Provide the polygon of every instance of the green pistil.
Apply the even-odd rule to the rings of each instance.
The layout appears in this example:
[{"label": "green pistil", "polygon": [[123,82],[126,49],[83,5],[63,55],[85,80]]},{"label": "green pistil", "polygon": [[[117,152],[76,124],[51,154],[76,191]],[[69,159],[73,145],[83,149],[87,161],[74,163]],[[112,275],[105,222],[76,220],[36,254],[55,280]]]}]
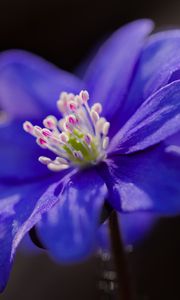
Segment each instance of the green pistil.
[{"label": "green pistil", "polygon": [[[92,162],[96,162],[97,159],[99,155],[96,144],[96,140],[97,139],[93,138],[91,143],[89,146],[83,141],[84,137],[84,134],[75,129],[73,132],[73,134],[69,134],[69,139],[67,145],[64,145],[63,147],[66,152],[67,153],[70,160],[75,164],[83,166],[87,165],[87,164]],[[75,158],[73,154],[73,151],[80,151],[83,157],[83,159]],[[67,146],[69,145],[70,147]]]},{"label": "green pistil", "polygon": [[73,132],[73,134],[79,138],[83,138],[84,136],[85,135],[76,129],[74,129]]}]

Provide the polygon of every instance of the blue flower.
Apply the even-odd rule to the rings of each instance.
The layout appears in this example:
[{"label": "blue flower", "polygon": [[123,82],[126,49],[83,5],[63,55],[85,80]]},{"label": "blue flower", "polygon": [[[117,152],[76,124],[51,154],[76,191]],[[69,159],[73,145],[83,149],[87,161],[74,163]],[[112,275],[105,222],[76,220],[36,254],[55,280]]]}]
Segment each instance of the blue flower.
[{"label": "blue flower", "polygon": [[[180,212],[180,159],[179,137],[180,127],[180,30],[175,30],[158,33],[148,37],[154,24],[148,20],[140,20],[132,23],[115,32],[100,49],[85,71],[81,79],[56,68],[42,59],[22,51],[11,51],[0,54],[0,106],[3,112],[1,116],[0,135],[1,139],[0,158],[0,287],[1,291],[6,283],[16,249],[23,236],[35,225],[41,241],[57,261],[73,261],[85,256],[92,250],[95,242],[100,215],[105,199],[119,212],[128,213],[129,218],[139,211],[168,214],[176,214]],[[38,143],[46,149],[37,146],[31,137],[22,130],[22,123],[28,119],[31,123],[25,123],[25,129],[35,135]],[[66,91],[58,102],[58,107],[63,114],[63,121],[58,122],[60,114],[55,105],[61,91]],[[64,129],[63,135],[57,137],[54,131],[59,126]],[[41,124],[45,115],[51,115],[43,121],[49,131],[42,131]],[[62,107],[65,102],[72,111],[71,115]],[[104,123],[98,129],[97,124],[103,116]],[[54,140],[50,144],[48,133]],[[38,157],[41,162],[46,163],[47,167],[38,162]],[[59,158],[54,160],[53,151]],[[88,90],[90,97],[88,101],[88,93],[80,90]],[[72,109],[77,109],[77,119],[75,114]],[[100,130],[98,140],[95,133]],[[76,148],[79,141],[81,148]],[[95,104],[98,99],[101,105]],[[102,107],[102,117],[99,115]],[[80,127],[75,125],[80,121]]]}]

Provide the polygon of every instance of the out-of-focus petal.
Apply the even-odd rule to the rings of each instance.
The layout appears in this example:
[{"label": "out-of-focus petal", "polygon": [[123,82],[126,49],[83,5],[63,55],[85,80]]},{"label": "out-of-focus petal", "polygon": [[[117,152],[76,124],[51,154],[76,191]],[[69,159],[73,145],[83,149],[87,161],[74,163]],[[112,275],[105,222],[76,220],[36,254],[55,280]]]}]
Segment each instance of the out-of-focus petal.
[{"label": "out-of-focus petal", "polygon": [[125,245],[133,245],[137,243],[148,235],[148,234],[159,217],[155,214],[143,212],[134,212],[136,213],[132,213],[120,214],[119,221],[121,225],[121,229],[123,238]]},{"label": "out-of-focus petal", "polygon": [[43,250],[36,246],[31,239],[29,235],[30,234],[26,234],[22,240],[19,246],[18,250],[21,254],[26,255],[36,255],[40,254],[40,253],[45,250]]},{"label": "out-of-focus petal", "polygon": [[150,20],[137,20],[123,27],[114,33],[100,49],[90,65],[85,76],[85,79],[92,101],[99,101],[103,103],[105,116],[110,121],[112,120],[116,112],[120,107],[128,91],[129,85],[131,81],[136,63],[139,57],[145,38],[151,32],[153,25]]},{"label": "out-of-focus petal", "polygon": [[153,34],[148,40],[142,52],[132,84],[126,100],[124,104],[119,113],[119,121],[121,125],[125,123],[128,119],[145,100],[155,92],[162,87],[167,84],[173,81],[180,79],[180,54],[179,50],[180,46],[180,30],[172,30]]},{"label": "out-of-focus petal", "polygon": [[47,169],[47,167],[38,162],[38,157],[42,155],[51,155],[50,151],[41,148],[35,143],[34,139],[23,130],[22,126],[22,122],[17,122],[8,122],[4,124],[0,125],[0,181],[1,183],[5,181],[10,183],[14,183],[21,180],[21,181],[25,182],[33,180],[38,180],[48,175],[51,176],[52,172]]},{"label": "out-of-focus petal", "polygon": [[[37,231],[42,242],[56,260],[63,262],[72,262],[87,256],[92,250],[95,245],[97,230],[103,203],[106,196],[107,189],[102,179],[94,169],[88,169],[75,174],[70,178],[69,178],[64,187],[56,185],[54,190],[50,191],[56,195],[58,202],[48,213],[44,214],[37,228]],[[51,193],[47,192],[49,193],[49,197],[51,197]],[[43,196],[47,197],[46,194]]]},{"label": "out-of-focus petal", "polygon": [[41,197],[50,185],[52,187],[48,188],[53,190],[54,186],[54,182],[61,179],[62,184],[66,177],[63,178],[64,175],[68,176],[67,172],[62,172],[52,177],[34,184],[18,185],[7,186],[5,185],[0,185],[0,290],[1,292],[4,288],[8,279],[14,255],[16,251],[17,247],[24,236],[40,219],[42,214],[44,213],[49,209],[56,203],[57,199],[52,193],[50,198],[46,193],[46,197]]},{"label": "out-of-focus petal", "polygon": [[[146,237],[151,230],[153,226],[158,219],[158,215],[150,213],[144,212],[134,212],[130,213],[118,213],[119,217],[119,219],[120,229],[125,246],[133,246]],[[98,233],[98,244],[101,248],[105,250],[109,250],[110,249],[110,245],[108,223],[108,219],[105,223],[100,226]]]},{"label": "out-of-focus petal", "polygon": [[127,212],[142,211],[147,211],[168,214],[177,214],[180,210],[180,154],[173,149],[173,151],[163,144],[160,144],[143,151],[129,155],[118,155],[113,157],[107,161],[108,166],[102,164],[99,169],[104,179],[109,191],[109,196],[108,198],[112,206],[119,211]]},{"label": "out-of-focus petal", "polygon": [[115,136],[112,140],[111,144],[109,148],[109,152],[130,153],[145,149],[146,148],[162,141],[174,134],[180,130],[180,79],[164,87],[158,91],[146,100]]},{"label": "out-of-focus petal", "polygon": [[79,93],[83,86],[81,81],[73,75],[59,69],[52,64],[37,56],[24,51],[16,50],[11,50],[0,54],[0,108],[8,113],[13,118],[29,118],[44,117],[48,114],[57,113],[56,102],[59,96],[60,92],[65,91]]},{"label": "out-of-focus petal", "polygon": [[179,132],[171,136],[165,140],[165,144],[170,145],[175,145],[179,147],[180,147],[180,130]]}]

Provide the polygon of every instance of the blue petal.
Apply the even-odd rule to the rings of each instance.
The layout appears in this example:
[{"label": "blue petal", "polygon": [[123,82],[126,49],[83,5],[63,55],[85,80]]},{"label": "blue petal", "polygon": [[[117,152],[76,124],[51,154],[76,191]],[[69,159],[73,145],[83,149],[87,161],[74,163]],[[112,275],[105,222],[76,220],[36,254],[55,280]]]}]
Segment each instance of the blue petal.
[{"label": "blue petal", "polygon": [[82,87],[82,82],[74,76],[64,71],[60,70],[50,63],[35,55],[19,50],[12,50],[2,53],[0,56],[0,107],[9,114],[13,118],[37,118],[56,112],[56,102],[61,91],[74,92],[79,92]]},{"label": "blue petal", "polygon": [[21,122],[11,122],[1,125],[0,126],[1,145],[0,150],[0,182],[8,182],[14,183],[17,181],[29,182],[33,180],[37,180],[46,176],[51,176],[52,172],[48,170],[46,166],[43,165],[38,162],[38,157],[42,155],[49,155],[51,152],[40,148],[36,143],[33,137],[32,137],[23,131],[22,124]]},{"label": "blue petal", "polygon": [[67,262],[78,260],[83,258],[90,253],[95,245],[96,235],[101,209],[106,195],[106,187],[103,181],[96,172],[95,169],[88,169],[75,174],[68,180],[63,188],[57,185],[51,192],[56,195],[58,202],[49,212],[44,215],[38,226],[38,232],[42,242],[56,260]]},{"label": "blue petal", "polygon": [[29,233],[27,233],[22,240],[18,248],[18,251],[24,255],[28,255],[27,256],[31,255],[35,255],[39,254],[45,250],[43,249],[41,249],[34,244],[30,237]]},{"label": "blue petal", "polygon": [[48,210],[56,203],[57,199],[53,194],[47,195],[47,197],[41,197],[45,192],[48,188],[53,191],[55,183],[61,179],[62,185],[67,179],[69,171],[64,171],[54,175],[45,180],[32,184],[16,185],[0,185],[0,292],[4,289],[8,279],[12,263],[17,247],[24,236],[40,219],[42,214]]},{"label": "blue petal", "polygon": [[[141,212],[133,212],[129,213],[120,213],[118,214],[119,218],[120,229],[125,246],[132,246],[136,244],[146,237],[151,230],[158,218],[158,216],[153,213]],[[108,221],[106,221],[100,228],[98,232],[98,242],[99,246],[105,250],[109,250],[110,248],[109,232],[108,225]]]},{"label": "blue petal", "polygon": [[165,85],[180,78],[180,54],[179,50],[180,46],[180,30],[172,30],[155,34],[150,37],[143,50],[137,68],[128,96],[120,112],[120,121],[121,125],[127,121],[128,119],[142,103],[145,100],[150,96],[156,91]]},{"label": "blue petal", "polygon": [[102,165],[100,169],[102,177],[103,177],[109,190],[109,197],[111,205],[119,211],[127,212],[140,211],[149,211],[168,214],[176,214],[180,212],[180,153],[170,149],[162,144],[152,147],[147,150],[129,155],[118,155],[113,157],[107,161],[108,166],[106,167]]},{"label": "blue petal", "polygon": [[124,242],[127,245],[133,245],[139,242],[148,235],[148,234],[157,220],[158,216],[154,214],[145,212],[136,212],[132,213],[120,214],[120,218],[119,219],[121,226],[122,234]]},{"label": "blue petal", "polygon": [[126,96],[136,63],[139,57],[145,38],[150,32],[153,26],[152,22],[149,20],[138,20],[127,25],[115,32],[109,40],[102,46],[90,65],[88,69],[85,77],[90,95],[93,101],[93,102],[98,101],[102,102],[104,106],[104,114],[110,122],[113,118],[116,112],[121,106],[125,96]]},{"label": "blue petal", "polygon": [[170,145],[175,145],[179,147],[180,147],[180,131],[176,133],[165,140],[165,144]]},{"label": "blue petal", "polygon": [[110,146],[109,151],[121,153],[130,153],[141,150],[158,143],[164,140],[170,136],[176,133],[180,130],[180,79],[166,86],[159,90],[145,101],[124,126],[124,127],[120,129],[113,139]]}]

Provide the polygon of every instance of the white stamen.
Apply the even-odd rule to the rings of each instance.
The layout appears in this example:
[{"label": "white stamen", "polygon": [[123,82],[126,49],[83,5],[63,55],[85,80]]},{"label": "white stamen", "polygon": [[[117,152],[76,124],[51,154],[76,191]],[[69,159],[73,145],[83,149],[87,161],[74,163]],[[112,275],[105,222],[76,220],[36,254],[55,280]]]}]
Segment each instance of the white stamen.
[{"label": "white stamen", "polygon": [[38,126],[34,126],[33,134],[37,137],[42,137],[42,128]]},{"label": "white stamen", "polygon": [[68,122],[68,120],[64,122],[63,129],[66,131],[71,133],[73,129],[73,125]]},{"label": "white stamen", "polygon": [[67,164],[59,164],[51,163],[47,165],[48,169],[51,169],[49,170],[57,172],[63,170],[70,168],[69,167]]},{"label": "white stamen", "polygon": [[59,98],[62,100],[67,100],[68,96],[68,93],[66,92],[61,92]]},{"label": "white stamen", "polygon": [[59,136],[60,141],[65,144],[69,141],[67,140],[69,139],[67,134],[63,132],[63,134],[62,132]]},{"label": "white stamen", "polygon": [[57,106],[59,111],[62,113],[66,112],[65,111],[65,107],[64,103],[60,98],[57,102]]},{"label": "white stamen", "polygon": [[49,136],[49,141],[52,145],[53,144],[57,145],[61,143],[61,142],[57,136],[53,135]]},{"label": "white stamen", "polygon": [[56,161],[62,164],[68,164],[68,161],[65,159],[61,157],[56,157],[55,161]]},{"label": "white stamen", "polygon": [[79,95],[81,98],[84,104],[85,103],[89,100],[89,94],[86,90],[82,90]]},{"label": "white stamen", "polygon": [[92,110],[91,113],[91,117],[93,121],[94,124],[96,124],[99,119],[99,115],[96,111]]},{"label": "white stamen", "polygon": [[84,136],[84,140],[86,144],[90,145],[92,141],[91,135],[88,134]]},{"label": "white stamen", "polygon": [[41,156],[38,158],[39,162],[40,162],[45,165],[49,165],[47,164],[51,163],[51,159],[47,157],[43,156]]},{"label": "white stamen", "polygon": [[25,121],[23,124],[23,129],[27,132],[31,134],[33,133],[34,126],[28,121]]},{"label": "white stamen", "polygon": [[57,102],[57,106],[63,117],[58,121],[55,116],[50,115],[45,118],[43,122],[45,128],[41,128],[40,126],[34,126],[29,122],[25,122],[23,125],[24,130],[36,137],[36,140],[39,146],[45,149],[52,151],[57,157],[53,161],[49,158],[44,156],[39,156],[39,161],[43,164],[47,165],[48,168],[53,171],[59,171],[70,167],[73,165],[82,167],[88,164],[96,164],[101,160],[106,159],[106,152],[109,142],[109,138],[107,137],[110,125],[105,118],[98,116],[102,111],[102,105],[99,103],[95,103],[91,108],[88,103],[89,97],[88,91],[84,90],[79,95],[69,94],[65,92],[61,93],[58,101]]},{"label": "white stamen", "polygon": [[73,154],[75,157],[76,158],[82,160],[83,160],[83,156],[81,152],[82,151],[74,151]]},{"label": "white stamen", "polygon": [[49,116],[43,120],[43,125],[47,128],[52,130],[56,128],[57,124],[57,119],[53,116]]},{"label": "white stamen", "polygon": [[69,124],[73,126],[75,126],[77,123],[77,118],[73,115],[69,115],[67,118],[68,125]]},{"label": "white stamen", "polygon": [[92,110],[96,111],[99,115],[102,111],[102,105],[100,103],[96,103],[92,106]]},{"label": "white stamen", "polygon": [[98,133],[102,132],[103,126],[106,121],[104,117],[103,119],[102,117],[97,121],[96,125],[96,129]]},{"label": "white stamen", "polygon": [[102,146],[104,150],[106,150],[109,144],[109,139],[110,138],[107,137],[103,138]]},{"label": "white stamen", "polygon": [[110,123],[109,122],[105,122],[103,126],[102,131],[103,135],[107,135],[109,131],[110,125]]},{"label": "white stamen", "polygon": [[52,133],[49,129],[43,128],[41,132],[45,137],[49,137],[53,134]]},{"label": "white stamen", "polygon": [[77,105],[75,101],[70,101],[68,104],[68,106],[69,110],[75,112],[77,109]]},{"label": "white stamen", "polygon": [[45,140],[46,139],[38,138],[37,137],[36,141],[38,145],[42,148],[46,149],[47,148],[47,144]]},{"label": "white stamen", "polygon": [[65,130],[64,129],[65,119],[60,119],[58,122],[58,126],[61,131]]},{"label": "white stamen", "polygon": [[74,100],[77,104],[81,106],[83,103],[82,98],[78,95],[76,95],[74,99]]},{"label": "white stamen", "polygon": [[75,96],[73,93],[69,93],[68,96],[68,101],[73,101]]}]

